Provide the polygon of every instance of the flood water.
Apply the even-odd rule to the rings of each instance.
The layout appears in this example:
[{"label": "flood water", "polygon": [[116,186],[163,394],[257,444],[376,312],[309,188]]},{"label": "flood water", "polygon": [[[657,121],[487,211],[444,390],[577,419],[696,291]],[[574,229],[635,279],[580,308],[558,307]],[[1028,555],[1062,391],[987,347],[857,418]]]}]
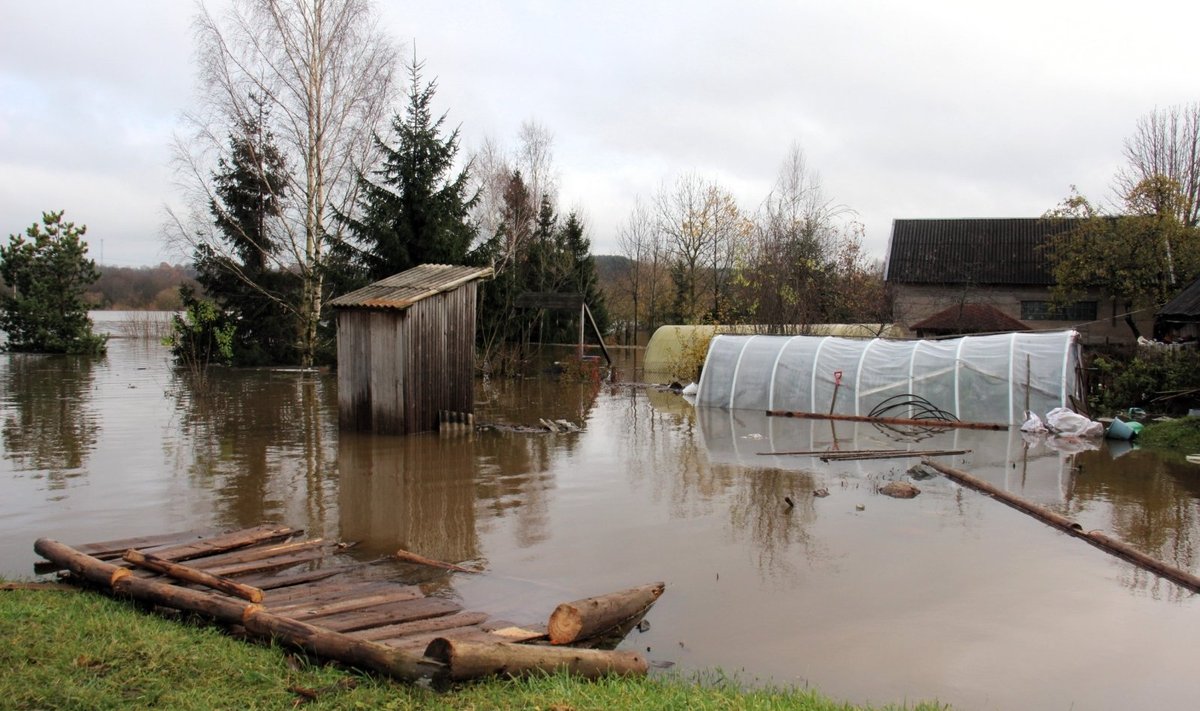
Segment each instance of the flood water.
[{"label": "flood water", "polygon": [[664,579],[669,587],[648,618],[652,626],[623,643],[676,670],[723,669],[748,682],[812,685],[845,701],[881,703],[936,699],[963,709],[1116,709],[1190,706],[1200,694],[1193,653],[1200,631],[1197,596],[942,477],[917,482],[923,493],[911,501],[876,494],[879,483],[902,477],[913,459],[822,464],[818,459],[758,452],[909,447],[972,450],[944,460],[1180,567],[1200,574],[1200,467],[1139,452],[1061,452],[1015,433],[956,430],[913,440],[874,426],[772,418],[746,412],[696,411],[678,395],[638,387],[537,379],[477,383],[477,421],[523,425],[562,418],[583,428],[578,433],[530,434],[503,431],[388,437],[338,433],[335,375],[282,370],[212,371],[203,384],[170,369],[166,350],[151,340],[114,339],[104,359],[0,354],[0,575],[30,577],[35,539],[43,535],[75,543],[207,526],[241,527],[276,521],[358,545],[352,553],[367,560],[401,547],[435,558],[485,566],[489,574],[446,576],[445,593],[516,622],[542,622],[558,602]]}]

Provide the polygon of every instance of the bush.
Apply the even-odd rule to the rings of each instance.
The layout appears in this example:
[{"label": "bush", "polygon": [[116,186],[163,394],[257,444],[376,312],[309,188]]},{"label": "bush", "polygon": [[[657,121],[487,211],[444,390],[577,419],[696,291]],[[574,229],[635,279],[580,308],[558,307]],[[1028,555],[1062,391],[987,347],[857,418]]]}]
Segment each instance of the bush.
[{"label": "bush", "polygon": [[87,245],[81,238],[87,228],[62,221],[62,211],[42,213],[42,226],[34,222],[23,235],[11,234],[8,246],[0,246],[0,274],[7,288],[0,299],[0,327],[7,335],[6,350],[22,352],[102,355],[106,348],[106,338],[93,332],[84,297],[85,289],[100,277],[94,262],[86,257]]},{"label": "bush", "polygon": [[1192,390],[1200,389],[1200,349],[1189,349],[1140,350],[1132,357],[1122,357],[1115,354],[1097,355],[1092,358],[1092,380],[1089,390],[1089,404],[1092,415],[1113,414],[1132,407],[1183,412],[1195,400],[1194,396],[1155,400],[1163,395],[1175,393],[1185,395]]}]

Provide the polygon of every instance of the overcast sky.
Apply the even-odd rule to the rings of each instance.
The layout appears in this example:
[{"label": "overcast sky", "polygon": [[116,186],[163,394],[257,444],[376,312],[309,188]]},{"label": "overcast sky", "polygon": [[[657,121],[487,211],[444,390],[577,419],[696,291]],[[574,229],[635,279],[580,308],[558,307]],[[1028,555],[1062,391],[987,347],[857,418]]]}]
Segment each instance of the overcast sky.
[{"label": "overcast sky", "polygon": [[[747,1],[741,2],[438,0],[416,3],[383,0],[377,5],[384,25],[399,44],[415,44],[429,76],[439,79],[437,103],[462,130],[464,148],[478,146],[486,136],[513,145],[520,123],[532,119],[552,131],[561,205],[586,216],[595,253],[616,253],[615,233],[638,195],[649,197],[664,183],[688,171],[719,181],[753,211],[766,194],[790,145],[800,145],[830,198],[858,212],[869,254],[883,258],[893,218],[1037,216],[1057,203],[1073,184],[1092,198],[1107,198],[1124,140],[1140,117],[1154,108],[1200,100],[1199,3],[1158,1],[867,2]],[[114,265],[144,265],[184,259],[161,245],[164,206],[178,200],[168,162],[170,136],[196,95],[191,21],[196,5],[180,0],[0,0],[0,236],[21,231],[47,210],[66,209],[68,219],[87,224],[92,256]]]}]

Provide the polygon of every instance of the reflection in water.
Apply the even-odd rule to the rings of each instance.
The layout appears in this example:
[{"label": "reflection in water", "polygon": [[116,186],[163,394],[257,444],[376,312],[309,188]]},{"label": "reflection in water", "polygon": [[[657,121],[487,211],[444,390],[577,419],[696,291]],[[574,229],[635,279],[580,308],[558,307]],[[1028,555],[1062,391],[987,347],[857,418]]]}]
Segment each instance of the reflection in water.
[{"label": "reflection in water", "polygon": [[[549,537],[548,502],[556,483],[551,471],[558,460],[573,453],[582,433],[524,434],[489,429],[484,431],[391,437],[342,432],[338,441],[339,499],[342,539],[360,542],[362,551],[380,556],[400,547],[426,556],[458,563],[481,559],[479,536],[511,520],[514,540],[518,548],[529,548]],[[566,420],[584,427],[594,406],[599,386],[588,383],[549,383],[541,381],[506,380],[487,384],[481,391],[485,399],[477,414],[480,423],[535,425],[540,420]]]},{"label": "reflection in water", "polygon": [[[1138,450],[1113,460],[1105,452],[1088,452],[1080,455],[1073,499],[1063,512],[1080,521],[1086,529],[1104,528],[1148,554],[1185,570],[1196,571],[1198,567],[1196,534],[1200,521],[1200,466]],[[1146,591],[1156,597],[1165,594],[1173,598],[1191,594],[1138,568],[1122,570],[1122,581],[1131,588]]]},{"label": "reflection in water", "polygon": [[5,455],[21,470],[43,470],[50,490],[62,490],[71,478],[84,474],[83,468],[100,432],[99,418],[92,406],[93,373],[96,359],[82,356],[57,356],[22,354],[10,354],[3,361],[3,419],[2,430]]},{"label": "reflection in water", "polygon": [[458,563],[477,559],[479,548],[476,528],[474,483],[477,464],[472,435],[464,434],[449,441],[436,435],[382,436],[352,432],[341,432],[338,443],[340,534],[343,541],[359,541],[362,550],[374,555],[384,555],[401,548],[440,560]]},{"label": "reflection in water", "polygon": [[336,393],[334,380],[327,374],[274,370],[213,369],[201,380],[182,370],[173,371],[168,391],[174,397],[181,438],[164,442],[169,454],[205,488],[214,491],[217,523],[226,526],[252,526],[262,522],[306,521],[314,536],[327,531],[331,522],[326,500],[335,480]]}]

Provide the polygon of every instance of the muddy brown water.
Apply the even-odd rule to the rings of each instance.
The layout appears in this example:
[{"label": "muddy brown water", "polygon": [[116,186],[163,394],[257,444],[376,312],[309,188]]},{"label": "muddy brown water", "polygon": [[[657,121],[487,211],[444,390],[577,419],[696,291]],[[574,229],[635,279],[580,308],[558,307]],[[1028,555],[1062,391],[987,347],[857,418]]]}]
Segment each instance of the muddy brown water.
[{"label": "muddy brown water", "polygon": [[877,703],[937,699],[963,709],[1192,707],[1200,693],[1193,652],[1200,630],[1197,596],[941,477],[916,482],[923,493],[910,501],[876,494],[879,484],[904,477],[911,460],[822,463],[812,457],[758,454],[775,451],[912,447],[973,450],[945,460],[1181,567],[1200,574],[1200,467],[1138,451],[1065,452],[1009,432],[954,431],[915,438],[870,425],[779,419],[746,412],[696,411],[679,396],[635,387],[536,379],[479,384],[478,420],[532,426],[540,418],[568,420],[582,428],[579,433],[531,434],[489,430],[471,434],[377,437],[337,432],[335,379],[332,375],[281,370],[213,371],[202,385],[170,369],[165,349],[150,340],[118,339],[103,360],[0,354],[0,486],[0,575],[30,577],[39,535],[80,542],[212,525],[247,526],[270,520],[303,526],[316,534],[358,543],[353,555],[368,560],[400,546],[436,558],[484,566],[488,574],[438,576],[445,594],[519,622],[540,622],[557,602],[661,579],[669,583],[644,632],[635,632],[623,643],[681,671],[719,668],[747,682],[811,685],[842,700]]}]

